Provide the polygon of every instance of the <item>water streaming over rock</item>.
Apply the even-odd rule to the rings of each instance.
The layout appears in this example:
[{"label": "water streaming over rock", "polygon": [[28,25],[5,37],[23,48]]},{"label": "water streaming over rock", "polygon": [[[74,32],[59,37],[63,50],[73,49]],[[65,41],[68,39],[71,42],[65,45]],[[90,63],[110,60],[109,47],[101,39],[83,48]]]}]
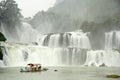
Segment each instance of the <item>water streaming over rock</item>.
[{"label": "water streaming over rock", "polygon": [[118,51],[114,50],[99,50],[95,51],[91,50],[92,51],[88,51],[87,54],[87,59],[85,65],[90,66],[102,66],[100,67],[109,66],[120,66],[120,53]]},{"label": "water streaming over rock", "polygon": [[4,64],[2,60],[0,60],[0,66],[4,66]]},{"label": "water streaming over rock", "polygon": [[105,36],[106,40],[105,38],[106,42],[105,41],[106,45],[105,43],[105,49],[118,49],[119,51],[120,47],[120,31],[110,31],[112,32],[105,33]]},{"label": "water streaming over rock", "polygon": [[42,44],[43,42],[42,46],[55,47],[67,47],[71,48],[69,47],[74,48],[89,49],[91,49],[91,47],[88,36],[87,37],[87,33],[84,33],[80,30],[78,30],[74,32],[73,32],[57,33],[59,34],[55,33],[57,34],[51,34],[53,33],[43,36],[40,40],[40,44],[42,39]]},{"label": "water streaming over rock", "polygon": [[110,32],[106,32],[105,35],[105,50],[91,50],[87,52],[87,57],[85,65],[90,66],[120,66],[120,31],[112,31]]},{"label": "water streaming over rock", "polygon": [[20,24],[19,26],[11,27],[7,27],[6,25],[1,23],[0,29],[0,33],[1,31],[5,36],[7,39],[7,41],[12,42],[22,42],[20,43],[24,42],[22,43],[29,42],[35,42],[40,35],[38,31],[34,29],[31,25],[25,22],[22,22],[20,27]]},{"label": "water streaming over rock", "polygon": [[[0,65],[11,66],[22,66],[27,64],[28,63],[39,63],[45,66],[61,66],[74,65],[78,65],[95,66],[120,66],[120,54],[116,49],[112,50],[112,46],[114,48],[113,46],[114,44],[116,47],[116,43],[117,41],[117,48],[120,48],[118,47],[119,39],[119,31],[109,32],[105,34],[106,36],[106,42],[105,46],[107,46],[105,50],[92,50],[91,47],[89,40],[89,37],[86,35],[89,33],[84,33],[80,30],[77,30],[77,31],[61,33],[53,33],[42,35],[38,37],[39,39],[35,40],[38,42],[36,43],[28,43],[30,44],[17,43],[5,42],[7,43],[2,42],[1,41],[0,46],[2,46],[3,54],[3,61],[0,62]],[[111,38],[116,35],[114,38],[115,39]],[[115,40],[114,41],[114,42],[111,41]],[[109,45],[112,44],[113,44],[113,45]],[[114,32],[114,36],[113,34]]]},{"label": "water streaming over rock", "polygon": [[26,44],[10,43],[1,43],[1,46],[3,46],[3,51],[4,55],[3,57],[3,61],[6,66],[17,66],[24,65],[28,63],[41,63],[42,65],[49,66],[54,66],[71,65],[83,65],[85,63],[86,59],[86,51],[90,49],[91,49],[90,42],[89,43],[89,38],[87,37],[87,33],[83,33],[80,29],[79,31],[71,32],[62,33],[54,34],[50,34],[41,36],[39,40],[38,45],[32,44]]}]

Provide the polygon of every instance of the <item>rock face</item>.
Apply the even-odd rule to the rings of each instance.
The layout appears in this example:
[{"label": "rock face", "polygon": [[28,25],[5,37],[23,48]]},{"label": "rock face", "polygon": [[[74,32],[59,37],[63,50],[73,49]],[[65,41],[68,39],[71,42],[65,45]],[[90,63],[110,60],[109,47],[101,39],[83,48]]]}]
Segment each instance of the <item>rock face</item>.
[{"label": "rock face", "polygon": [[0,47],[0,58],[2,61],[3,58],[2,49]]},{"label": "rock face", "polygon": [[7,40],[4,35],[0,32],[0,41],[6,41]]},{"label": "rock face", "polygon": [[[5,42],[7,40],[4,35],[0,32],[0,41],[4,41]],[[1,46],[0,47],[0,58],[2,61],[3,57]]]}]

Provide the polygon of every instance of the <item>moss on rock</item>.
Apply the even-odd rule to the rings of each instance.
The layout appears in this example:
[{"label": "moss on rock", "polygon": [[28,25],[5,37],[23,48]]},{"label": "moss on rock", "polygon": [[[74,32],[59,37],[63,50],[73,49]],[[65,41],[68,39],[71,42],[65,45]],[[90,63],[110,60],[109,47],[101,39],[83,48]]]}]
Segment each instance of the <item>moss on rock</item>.
[{"label": "moss on rock", "polygon": [[110,75],[106,75],[107,78],[120,78],[120,75],[117,75],[114,74]]}]

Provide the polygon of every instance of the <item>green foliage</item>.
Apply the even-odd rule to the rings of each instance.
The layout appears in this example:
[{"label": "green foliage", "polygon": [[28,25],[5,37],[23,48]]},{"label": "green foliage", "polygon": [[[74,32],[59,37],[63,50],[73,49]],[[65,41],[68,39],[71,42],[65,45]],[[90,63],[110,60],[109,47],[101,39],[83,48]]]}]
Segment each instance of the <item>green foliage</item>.
[{"label": "green foliage", "polygon": [[87,31],[91,32],[104,31],[104,32],[114,30],[119,30],[120,28],[120,14],[115,14],[115,15],[109,18],[105,21],[102,23],[98,23],[92,22],[84,21],[81,26],[81,29],[83,29],[83,31],[87,32]]},{"label": "green foliage", "polygon": [[81,25],[81,29],[85,32],[90,32],[91,34],[89,37],[92,48],[93,49],[104,49],[104,45],[101,44],[104,44],[105,40],[104,42],[105,38],[105,32],[108,32],[114,30],[120,30],[120,14],[116,14],[114,15],[103,22],[99,23],[101,22],[97,23],[97,22],[84,21]]},{"label": "green foliage", "polygon": [[46,29],[45,30],[46,33],[48,28],[50,30],[51,31],[47,33],[56,32],[61,32],[72,31],[78,29],[79,29],[80,24],[80,20],[77,18],[74,19],[69,16],[71,15],[63,15],[57,14],[53,12],[48,12],[50,11],[46,12],[42,11],[40,12],[39,12],[33,17],[34,18],[29,21],[29,22],[33,27],[38,28],[38,26],[40,30],[38,31],[42,31],[42,29]]},{"label": "green foliage", "polygon": [[20,9],[19,10],[18,6],[14,0],[2,0],[0,3],[0,23],[3,23],[10,27],[13,26],[17,25],[15,24],[20,24],[20,16],[21,18]]}]

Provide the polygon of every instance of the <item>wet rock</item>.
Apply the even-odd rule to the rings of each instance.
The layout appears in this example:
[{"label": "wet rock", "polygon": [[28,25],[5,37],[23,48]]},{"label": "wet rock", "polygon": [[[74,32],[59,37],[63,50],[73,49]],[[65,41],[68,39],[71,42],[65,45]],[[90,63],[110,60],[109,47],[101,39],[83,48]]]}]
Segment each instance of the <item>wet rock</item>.
[{"label": "wet rock", "polygon": [[59,70],[55,70],[53,71],[57,71]]},{"label": "wet rock", "polygon": [[106,67],[106,65],[104,63],[99,66],[100,67]]},{"label": "wet rock", "polygon": [[47,68],[43,68],[42,71],[47,71],[49,69]]},{"label": "wet rock", "polygon": [[120,75],[117,75],[114,74],[110,75],[106,75],[107,78],[120,78]]}]

